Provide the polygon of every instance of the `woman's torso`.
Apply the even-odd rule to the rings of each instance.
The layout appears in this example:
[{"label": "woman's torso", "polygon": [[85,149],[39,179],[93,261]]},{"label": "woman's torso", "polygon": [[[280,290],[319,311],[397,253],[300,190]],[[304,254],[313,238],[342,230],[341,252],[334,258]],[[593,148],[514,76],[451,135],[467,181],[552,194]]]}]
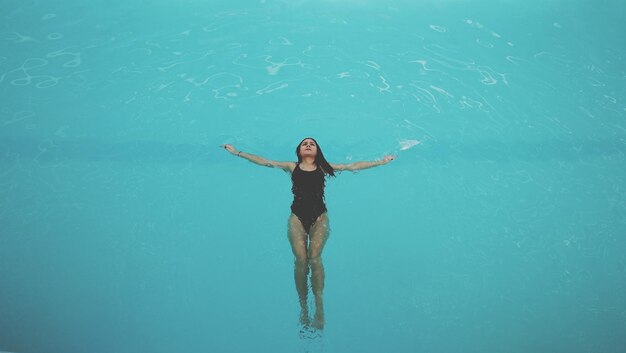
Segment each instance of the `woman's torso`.
[{"label": "woman's torso", "polygon": [[325,210],[324,198],[325,176],[322,170],[319,166],[314,170],[310,171],[302,170],[298,162],[296,165],[292,173],[292,191],[294,198],[292,205],[292,210],[305,208],[321,211]]}]

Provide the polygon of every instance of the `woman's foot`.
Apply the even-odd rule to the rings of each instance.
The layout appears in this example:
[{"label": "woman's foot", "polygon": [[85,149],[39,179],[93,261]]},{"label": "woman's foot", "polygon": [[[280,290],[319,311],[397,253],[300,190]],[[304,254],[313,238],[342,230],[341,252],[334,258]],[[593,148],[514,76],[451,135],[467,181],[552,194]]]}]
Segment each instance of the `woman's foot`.
[{"label": "woman's foot", "polygon": [[324,318],[323,314],[317,313],[316,312],[312,325],[313,327],[319,330],[323,330],[324,328]]},{"label": "woman's foot", "polygon": [[303,327],[307,327],[311,324],[310,319],[308,315],[308,311],[304,310],[302,310],[300,314],[299,322]]}]

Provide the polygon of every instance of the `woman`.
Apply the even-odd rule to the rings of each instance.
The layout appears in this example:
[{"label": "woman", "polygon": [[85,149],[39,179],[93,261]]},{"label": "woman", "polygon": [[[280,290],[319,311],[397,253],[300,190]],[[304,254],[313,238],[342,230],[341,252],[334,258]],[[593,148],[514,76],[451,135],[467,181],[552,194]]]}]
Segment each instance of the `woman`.
[{"label": "woman", "polygon": [[310,323],[308,313],[307,298],[308,292],[307,281],[309,265],[312,271],[311,280],[311,285],[315,300],[316,311],[312,327],[323,330],[324,320],[322,293],[324,285],[324,271],[321,258],[321,254],[325,243],[329,235],[329,223],[324,198],[325,175],[335,176],[334,172],[347,170],[354,171],[365,169],[389,163],[394,157],[389,155],[378,161],[364,161],[347,164],[331,164],[327,162],[317,142],[312,138],[304,138],[296,148],[297,162],[281,162],[269,160],[262,157],[236,150],[233,145],[227,144],[222,146],[232,154],[246,159],[259,165],[270,167],[277,167],[291,173],[292,183],[292,190],[294,197],[288,222],[288,236],[295,259],[294,278],[301,308],[300,321],[306,328]]}]

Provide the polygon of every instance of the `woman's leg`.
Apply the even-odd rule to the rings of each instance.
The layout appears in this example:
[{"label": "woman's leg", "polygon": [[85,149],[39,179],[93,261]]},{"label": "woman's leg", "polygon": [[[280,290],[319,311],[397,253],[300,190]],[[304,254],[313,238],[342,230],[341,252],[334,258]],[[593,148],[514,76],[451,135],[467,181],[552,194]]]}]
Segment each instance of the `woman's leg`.
[{"label": "woman's leg", "polygon": [[308,308],[307,301],[308,289],[307,280],[309,268],[307,253],[307,235],[303,226],[298,218],[292,213],[289,218],[288,223],[288,236],[295,259],[294,266],[294,276],[295,284],[299,299],[301,309],[300,318],[300,323],[307,326],[309,322],[308,315]]},{"label": "woman's leg", "polygon": [[329,222],[327,213],[322,213],[318,218],[310,230],[310,241],[308,251],[308,260],[312,270],[311,281],[312,288],[315,299],[316,309],[314,321],[314,326],[319,329],[323,329],[324,325],[323,292],[325,275],[321,256],[323,248],[329,236]]}]

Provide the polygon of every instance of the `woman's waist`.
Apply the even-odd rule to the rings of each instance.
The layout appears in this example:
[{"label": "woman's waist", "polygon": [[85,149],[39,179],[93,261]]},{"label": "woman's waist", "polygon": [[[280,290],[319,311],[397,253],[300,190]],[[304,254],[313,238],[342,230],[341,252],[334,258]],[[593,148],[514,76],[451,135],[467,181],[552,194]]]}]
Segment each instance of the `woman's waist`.
[{"label": "woman's waist", "polygon": [[292,207],[296,206],[301,207],[317,208],[321,208],[325,207],[325,203],[323,198],[305,199],[307,198],[294,198],[293,202],[292,203]]},{"label": "woman's waist", "polygon": [[309,201],[318,200],[323,200],[325,199],[325,195],[323,194],[294,194],[293,199],[296,200],[306,200],[304,201],[311,200]]}]

